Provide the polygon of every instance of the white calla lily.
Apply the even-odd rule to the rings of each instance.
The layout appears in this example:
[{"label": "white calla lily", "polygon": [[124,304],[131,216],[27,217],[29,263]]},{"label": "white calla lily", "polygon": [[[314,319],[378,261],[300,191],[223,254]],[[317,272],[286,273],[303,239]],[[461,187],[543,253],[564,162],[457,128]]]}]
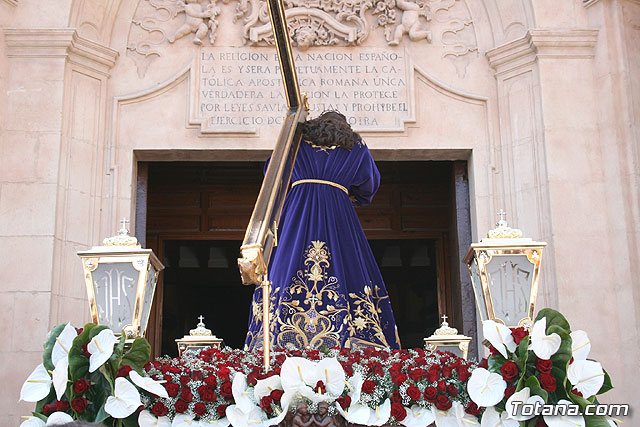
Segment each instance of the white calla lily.
[{"label": "white calla lily", "polygon": [[135,371],[131,369],[129,376],[135,385],[159,397],[164,398],[169,398],[168,394],[161,382],[149,377],[143,377]]},{"label": "white calla lily", "polygon": [[306,384],[314,388],[318,381],[322,381],[326,388],[326,393],[336,397],[340,396],[344,390],[345,386],[345,372],[337,358],[325,358],[314,364],[313,373],[311,379],[311,383]]},{"label": "white calla lily", "polygon": [[63,412],[55,412],[50,414],[47,419],[46,426],[56,426],[65,425],[74,421],[72,417],[68,414]]},{"label": "white calla lily", "polygon": [[536,395],[531,395],[531,391],[529,387],[525,387],[520,391],[515,393],[510,396],[505,405],[505,411],[508,415],[508,418],[514,419],[518,421],[526,421],[534,417],[536,415],[521,415],[522,410],[519,406],[516,410],[515,402],[520,402],[529,405],[534,404],[538,401],[541,405],[545,403],[543,397]]},{"label": "white calla lily", "polygon": [[56,338],[56,341],[52,350],[51,357],[53,365],[56,366],[62,358],[67,358],[73,343],[73,341],[78,334],[75,328],[68,322],[62,331]]},{"label": "white calla lily", "polygon": [[498,413],[494,407],[490,407],[485,410],[482,416],[480,427],[519,427],[520,423],[516,420],[508,417],[507,412]]},{"label": "white calla lily", "polygon": [[89,372],[93,372],[101,366],[110,358],[113,353],[113,349],[115,344],[118,340],[111,329],[104,329],[95,336],[88,344],[87,349],[90,354],[90,363]]},{"label": "white calla lily", "polygon": [[125,418],[127,417],[137,410],[138,407],[142,405],[139,392],[134,385],[129,382],[126,378],[122,377],[116,378],[113,396],[109,396],[104,406],[105,411],[114,418],[119,419]]},{"label": "white calla lily", "polygon": [[570,333],[572,341],[572,356],[574,360],[586,360],[590,351],[591,347],[590,340],[586,332],[581,330],[577,330]]},{"label": "white calla lily", "polygon": [[201,425],[200,421],[194,420],[192,416],[185,414],[177,414],[174,418],[172,422],[171,427],[200,427]]},{"label": "white calla lily", "polygon": [[37,417],[33,416],[25,416],[21,418],[25,419],[20,425],[20,427],[45,427],[46,425],[44,421]]},{"label": "white calla lily", "polygon": [[605,378],[605,374],[600,363],[589,360],[574,360],[569,366],[567,372],[567,377],[571,383],[583,396],[586,399],[596,394],[600,389],[604,383]]},{"label": "white calla lily", "polygon": [[369,426],[381,426],[385,424],[389,419],[391,415],[391,403],[389,399],[387,399],[378,407],[374,411],[374,409],[369,408],[369,417],[368,422],[364,423]]},{"label": "white calla lily", "polygon": [[345,381],[345,384],[348,389],[347,395],[351,398],[351,406],[359,402],[361,396],[361,392],[362,386],[364,382],[364,379],[360,373],[356,372],[352,377]]},{"label": "white calla lily", "polygon": [[549,360],[558,350],[561,344],[561,338],[556,332],[546,336],[546,326],[547,320],[545,316],[533,324],[530,334],[531,343],[529,349],[533,351],[538,358],[545,360]]},{"label": "white calla lily", "polygon": [[272,376],[261,380],[257,380],[254,390],[254,396],[256,401],[258,402],[264,397],[270,395],[273,390],[283,390],[281,380],[279,375],[274,375]]},{"label": "white calla lily", "polygon": [[154,414],[147,410],[140,411],[138,418],[138,423],[139,427],[171,427],[171,420],[166,416],[160,417],[156,417]]},{"label": "white calla lily", "polygon": [[500,323],[498,323],[492,320],[485,320],[483,323],[483,335],[491,344],[495,348],[500,352],[503,357],[508,358],[507,350],[513,353],[517,347],[513,336],[510,329],[506,326]]},{"label": "white calla lily", "polygon": [[31,402],[38,402],[47,396],[51,389],[52,379],[43,364],[39,364],[29,376],[21,388],[20,396],[20,400]]},{"label": "white calla lily", "polygon": [[[584,418],[582,415],[566,416],[568,415],[559,415],[551,416],[543,415],[543,418],[548,427],[584,427],[586,426]],[[559,406],[565,406],[572,405],[572,403],[566,400],[561,400],[556,404]],[[560,414],[563,411],[559,411]]]},{"label": "white calla lily", "polygon": [[247,415],[249,413],[257,407],[258,407],[255,402],[251,398],[251,393],[248,389],[246,377],[243,373],[237,372],[233,378],[232,385],[232,392],[234,399],[236,407]]},{"label": "white calla lily", "polygon": [[406,408],[406,417],[399,423],[407,427],[422,427],[430,425],[435,419],[435,417],[432,410],[422,407],[418,405],[414,405],[410,408]]},{"label": "white calla lily", "polygon": [[66,390],[68,382],[68,373],[69,361],[68,357],[59,360],[54,370],[52,375],[53,379],[53,384],[56,394],[57,399],[60,400]]},{"label": "white calla lily", "polygon": [[[300,389],[309,385],[306,385],[312,381],[311,377],[314,370],[314,363],[304,358],[296,357],[288,357],[282,364],[280,373],[282,386],[285,391],[289,390]],[[307,377],[305,382],[305,376]]]},{"label": "white calla lily", "polygon": [[230,422],[227,417],[224,417],[217,420],[201,421],[201,427],[207,426],[220,427],[226,427],[230,426]]},{"label": "white calla lily", "polygon": [[[479,423],[476,417],[466,413],[463,406],[458,402],[453,402],[452,406],[449,410],[445,411],[432,407],[432,414],[436,424],[439,427],[460,427],[467,426],[465,427],[479,426]],[[422,425],[428,425],[427,423]]]},{"label": "white calla lily", "polygon": [[256,425],[257,426],[262,426],[262,416],[263,412],[258,406],[254,406],[247,414],[236,405],[231,405],[226,408],[226,417],[232,426],[246,426],[248,427]]},{"label": "white calla lily", "polygon": [[339,413],[349,422],[353,424],[366,424],[369,419],[370,413],[370,408],[367,406],[359,403],[355,403],[351,402],[353,403],[345,410],[338,404],[336,404],[336,408]]},{"label": "white calla lily", "polygon": [[467,390],[470,397],[476,405],[484,407],[490,407],[495,405],[503,399],[507,384],[504,380],[501,375],[490,372],[484,368],[475,368],[472,373],[467,384]]}]

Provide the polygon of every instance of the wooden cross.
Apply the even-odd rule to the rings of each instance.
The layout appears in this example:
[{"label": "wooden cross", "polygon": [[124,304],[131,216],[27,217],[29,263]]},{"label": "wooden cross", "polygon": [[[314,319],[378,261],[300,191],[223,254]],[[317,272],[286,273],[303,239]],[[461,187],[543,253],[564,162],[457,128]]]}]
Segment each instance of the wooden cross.
[{"label": "wooden cross", "polygon": [[269,314],[270,292],[271,284],[268,280],[267,269],[273,248],[277,243],[277,230],[282,209],[291,178],[296,157],[302,137],[301,124],[305,121],[308,111],[306,97],[300,92],[291,44],[287,25],[283,0],[267,0],[269,11],[288,107],[280,133],[272,154],[240,251],[242,256],[238,260],[242,281],[244,285],[258,284],[262,286],[263,304],[263,350],[265,371],[269,371],[270,343]]}]

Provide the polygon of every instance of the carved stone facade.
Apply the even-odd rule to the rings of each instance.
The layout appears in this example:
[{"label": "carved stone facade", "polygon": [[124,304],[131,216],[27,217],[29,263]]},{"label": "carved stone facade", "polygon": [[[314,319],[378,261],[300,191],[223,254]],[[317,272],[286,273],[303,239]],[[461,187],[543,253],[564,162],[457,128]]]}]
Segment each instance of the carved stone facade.
[{"label": "carved stone facade", "polygon": [[[640,386],[628,372],[640,370],[637,351],[640,346],[640,152],[637,145],[640,138],[640,3],[636,0],[599,1],[595,0],[289,0],[287,16],[299,61],[301,84],[311,96],[312,115],[329,106],[345,111],[378,160],[406,161],[457,160],[467,163],[470,191],[469,216],[475,242],[494,226],[496,210],[503,208],[510,213],[509,222],[533,238],[550,243],[543,264],[539,305],[563,310],[575,328],[589,331],[595,358],[607,367],[616,387],[604,401],[640,406]],[[0,425],[16,426],[32,405],[15,403],[21,383],[41,358],[42,339],[52,325],[66,320],[79,325],[89,319],[81,268],[75,253],[113,234],[118,219],[134,217],[138,161],[264,161],[277,138],[281,87],[274,60],[263,0],[0,0],[0,319],[3,325],[0,365],[5,369],[0,397]],[[475,321],[468,315],[458,327],[464,334]],[[259,117],[274,124],[244,124]]]}]

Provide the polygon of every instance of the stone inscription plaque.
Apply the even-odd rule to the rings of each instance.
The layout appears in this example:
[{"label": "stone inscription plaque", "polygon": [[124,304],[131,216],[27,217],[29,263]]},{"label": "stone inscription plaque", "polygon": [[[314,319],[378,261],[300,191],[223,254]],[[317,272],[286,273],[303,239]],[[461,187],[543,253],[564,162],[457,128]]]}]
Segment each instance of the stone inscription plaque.
[{"label": "stone inscription plaque", "polygon": [[[385,48],[335,48],[329,50],[301,52],[294,55],[301,91],[307,93],[311,117],[316,117],[325,110],[338,110],[346,115],[351,125],[358,131],[401,131],[405,121],[412,121],[413,114],[412,89],[412,68],[405,51]],[[203,133],[231,132],[255,132],[264,127],[280,127],[287,109],[277,54],[271,49],[226,47],[202,47],[197,60],[196,82],[198,97],[197,114]]]}]

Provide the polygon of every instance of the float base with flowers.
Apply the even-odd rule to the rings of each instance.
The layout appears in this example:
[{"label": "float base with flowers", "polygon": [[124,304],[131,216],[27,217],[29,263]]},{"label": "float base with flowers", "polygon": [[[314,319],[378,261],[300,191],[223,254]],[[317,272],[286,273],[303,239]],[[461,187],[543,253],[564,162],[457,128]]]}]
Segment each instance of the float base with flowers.
[{"label": "float base with flowers", "polygon": [[[572,330],[565,318],[555,310],[543,309],[530,331],[510,328],[492,321],[483,322],[483,334],[491,344],[491,356],[479,363],[466,361],[448,352],[429,352],[421,349],[395,350],[374,349],[276,350],[272,352],[273,363],[269,372],[262,370],[262,354],[230,349],[210,349],[176,358],[161,358],[149,362],[150,348],[146,340],[138,338],[129,347],[107,327],[88,324],[81,331],[64,324],[54,328],[44,346],[43,361],[28,378],[21,391],[21,399],[36,403],[35,411],[21,426],[45,426],[78,419],[113,426],[232,426],[236,427],[289,426],[307,427],[403,425],[409,427],[439,426],[524,427],[550,426],[595,427],[615,425],[614,421],[604,417],[568,414],[562,408],[576,405],[582,409],[597,402],[596,396],[612,388],[609,377],[598,362],[587,359],[590,347],[586,332]],[[558,408],[554,416],[541,413],[527,414],[518,402]]]}]

